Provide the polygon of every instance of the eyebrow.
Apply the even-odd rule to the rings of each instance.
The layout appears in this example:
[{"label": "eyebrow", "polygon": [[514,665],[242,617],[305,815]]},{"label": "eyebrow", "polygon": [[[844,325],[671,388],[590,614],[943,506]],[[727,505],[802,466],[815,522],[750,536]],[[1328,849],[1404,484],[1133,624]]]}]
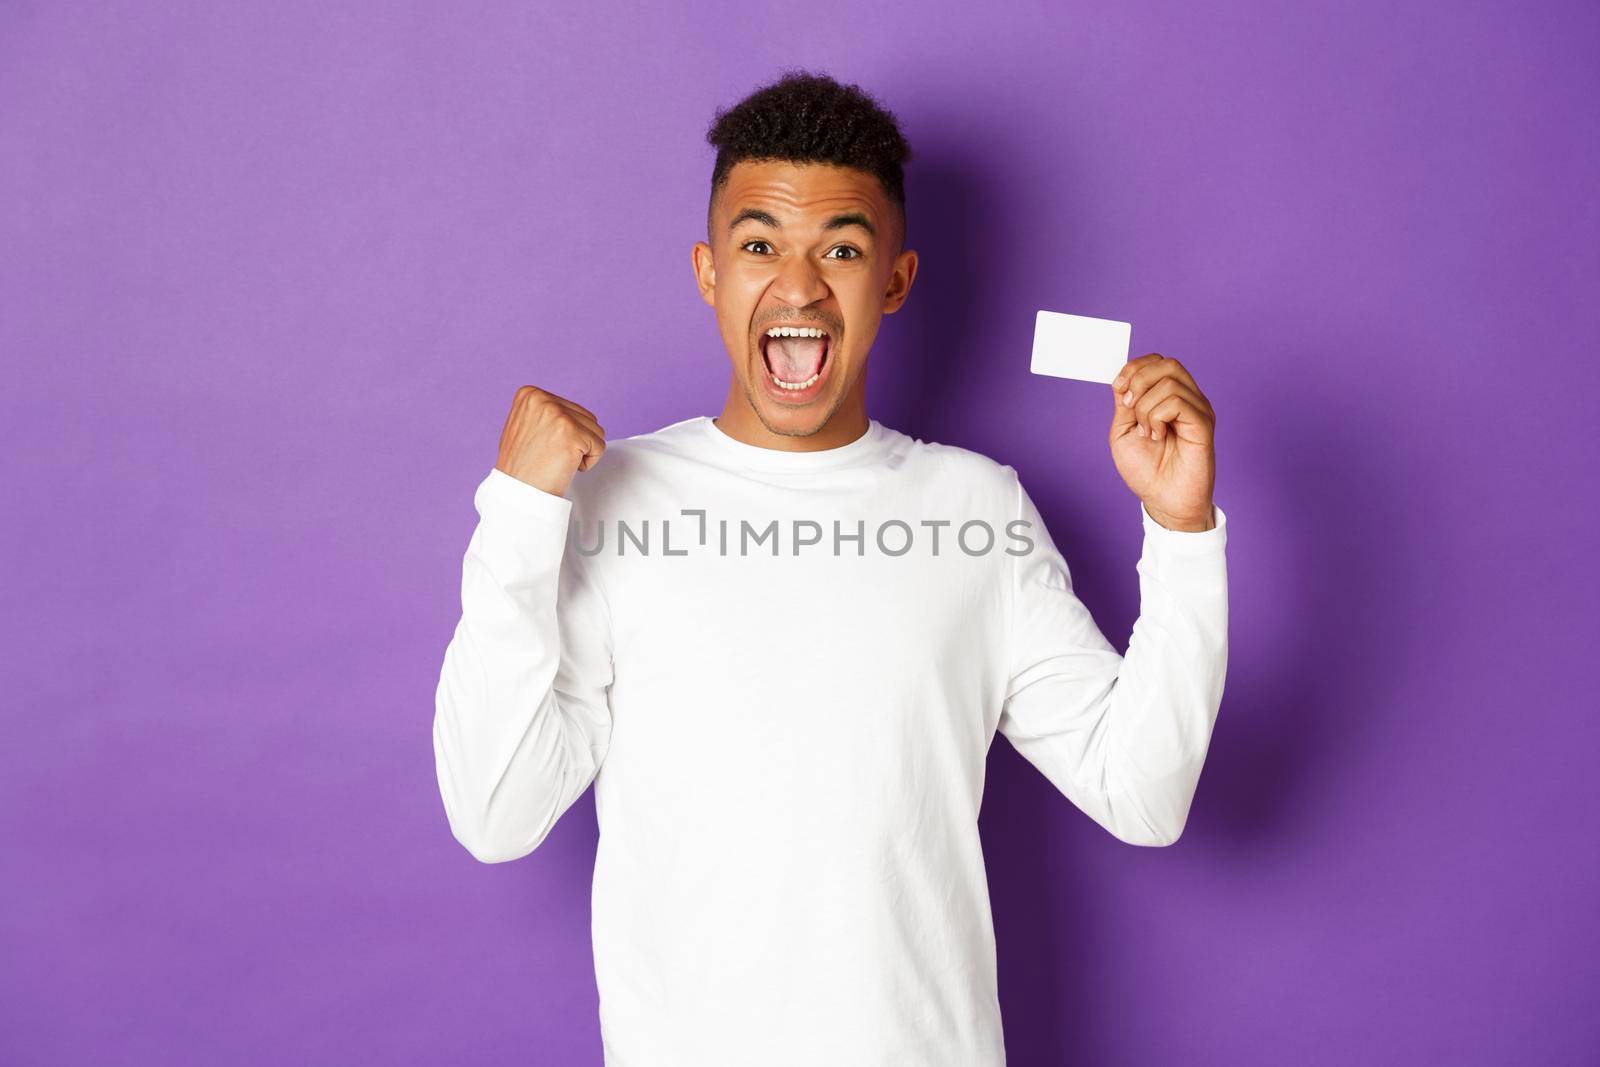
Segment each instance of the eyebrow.
[{"label": "eyebrow", "polygon": [[[863,228],[869,236],[876,237],[876,231],[870,220],[861,212],[848,212],[831,217],[822,227],[825,232],[852,226]],[[755,208],[744,208],[735,215],[728,226],[730,233],[744,221],[754,221],[776,229],[782,229],[781,225],[775,217],[769,213]]]}]

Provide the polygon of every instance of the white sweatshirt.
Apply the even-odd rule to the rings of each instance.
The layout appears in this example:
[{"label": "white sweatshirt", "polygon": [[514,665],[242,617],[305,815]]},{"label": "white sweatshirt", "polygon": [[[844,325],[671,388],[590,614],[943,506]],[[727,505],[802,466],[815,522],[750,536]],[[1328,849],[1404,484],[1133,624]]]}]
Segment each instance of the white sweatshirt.
[{"label": "white sweatshirt", "polygon": [[1141,612],[1123,658],[1073,592],[1068,570],[1013,468],[963,448],[918,440],[871,420],[866,435],[829,451],[785,452],[738,442],[702,415],[617,442],[560,497],[493,470],[475,490],[478,521],[464,557],[461,619],[444,656],[433,729],[438,781],[453,836],[483,863],[528,855],[592,780],[600,832],[592,889],[592,937],[607,1067],[889,1065],[988,1067],[1004,1063],[991,914],[978,823],[988,749],[997,729],[1079,809],[1124,842],[1170,845],[1184,828],[1222,695],[1227,655],[1226,516],[1216,507],[1213,531],[1165,530],[1142,507]]}]

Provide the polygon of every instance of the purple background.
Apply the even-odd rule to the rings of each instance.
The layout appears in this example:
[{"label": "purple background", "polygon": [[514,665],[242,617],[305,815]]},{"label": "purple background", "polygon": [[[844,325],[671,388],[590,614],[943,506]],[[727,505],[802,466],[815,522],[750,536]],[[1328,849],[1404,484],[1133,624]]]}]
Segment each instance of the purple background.
[{"label": "purple background", "polygon": [[693,290],[688,249],[703,233],[712,111],[797,64],[860,83],[898,113],[918,156],[907,173],[917,285],[872,352],[871,414],[906,433],[978,449],[1018,468],[1072,564],[1079,591],[1120,648],[1137,613],[1138,509],[1108,459],[1106,391],[1027,373],[1033,313],[1039,307],[1132,320],[1134,347],[1182,359],[1219,411],[1217,500],[1230,515],[1230,681],[1192,818],[1176,848],[1138,850],[1102,832],[998,739],[983,813],[1010,1059],[1017,1064],[1593,1063],[1600,1054],[1595,664],[1599,11],[1592,3],[1034,4],[995,9],[951,2],[756,9],[722,0],[688,9],[625,5],[7,4],[0,12],[0,349],[3,353],[5,745],[0,746],[0,1062],[599,1063],[588,908],[595,828],[590,792],[527,860],[480,866],[451,839],[436,789],[430,733],[437,670],[458,612],[459,565],[512,390],[532,381],[594,408],[614,439],[721,409],[729,368],[711,313]]}]

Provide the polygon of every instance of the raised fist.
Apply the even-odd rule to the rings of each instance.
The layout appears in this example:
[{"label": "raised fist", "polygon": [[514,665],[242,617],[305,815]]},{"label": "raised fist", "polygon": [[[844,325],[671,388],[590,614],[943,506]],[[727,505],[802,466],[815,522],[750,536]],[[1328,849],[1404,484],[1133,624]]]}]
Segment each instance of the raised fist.
[{"label": "raised fist", "polygon": [[564,496],[576,473],[590,469],[598,462],[605,449],[604,430],[592,412],[577,403],[530,385],[524,385],[517,390],[501,436],[496,469],[553,495]]}]

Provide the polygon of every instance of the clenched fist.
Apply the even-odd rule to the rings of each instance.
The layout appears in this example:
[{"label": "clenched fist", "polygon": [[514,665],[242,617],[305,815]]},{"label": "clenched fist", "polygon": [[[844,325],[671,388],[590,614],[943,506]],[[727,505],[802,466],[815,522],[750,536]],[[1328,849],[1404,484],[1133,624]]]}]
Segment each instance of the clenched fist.
[{"label": "clenched fist", "polygon": [[553,495],[564,496],[576,473],[590,469],[598,462],[605,449],[605,431],[591,411],[576,403],[528,384],[517,389],[501,436],[496,469]]}]

